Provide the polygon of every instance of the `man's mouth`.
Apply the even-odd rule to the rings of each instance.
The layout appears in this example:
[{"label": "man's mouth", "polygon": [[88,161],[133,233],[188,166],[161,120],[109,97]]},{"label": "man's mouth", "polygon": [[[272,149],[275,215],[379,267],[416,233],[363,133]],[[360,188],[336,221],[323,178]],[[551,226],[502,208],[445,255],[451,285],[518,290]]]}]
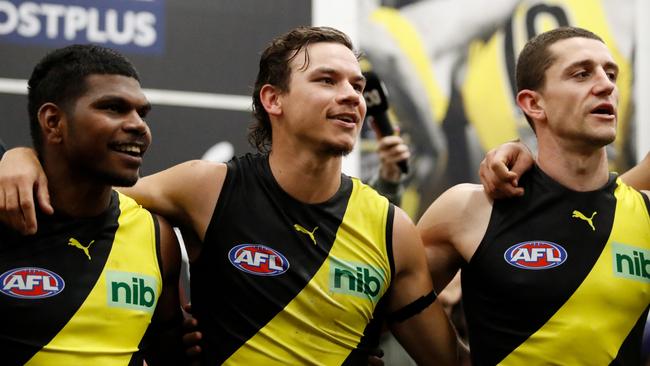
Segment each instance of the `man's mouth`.
[{"label": "man's mouth", "polygon": [[329,119],[335,119],[348,123],[356,124],[357,123],[359,119],[356,114],[350,113],[340,113],[342,114],[337,114],[328,116]]},{"label": "man's mouth", "polygon": [[615,116],[616,111],[615,110],[612,104],[608,103],[602,103],[600,104],[590,111],[591,114],[597,114],[605,116]]},{"label": "man's mouth", "polygon": [[112,149],[116,151],[130,155],[135,157],[139,157],[143,156],[144,152],[146,151],[145,147],[141,144],[135,143],[120,143],[112,145]]}]

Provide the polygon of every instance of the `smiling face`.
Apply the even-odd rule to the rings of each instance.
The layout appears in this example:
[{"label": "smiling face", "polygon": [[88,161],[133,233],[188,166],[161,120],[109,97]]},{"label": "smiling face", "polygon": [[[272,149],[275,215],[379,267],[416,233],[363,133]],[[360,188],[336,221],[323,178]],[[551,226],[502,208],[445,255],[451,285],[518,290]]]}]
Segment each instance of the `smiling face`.
[{"label": "smiling face", "polygon": [[538,93],[539,97],[538,103],[543,110],[547,128],[555,135],[577,146],[601,147],[614,141],[616,136],[618,93],[616,83],[618,68],[605,44],[597,40],[578,37],[560,40],[549,47],[549,51],[554,55],[555,61],[546,71],[544,85]]},{"label": "smiling face", "polygon": [[98,180],[105,184],[117,186],[131,186],[137,182],[139,169],[142,163],[142,157],[151,142],[150,130],[144,119],[150,109],[150,105],[143,93],[137,80],[127,76],[95,74],[85,78],[86,92],[76,100],[65,117],[67,127],[63,133],[63,152],[71,168],[81,176]]},{"label": "smiling face", "polygon": [[[351,151],[362,126],[366,111],[366,105],[362,93],[365,86],[365,81],[355,54],[347,47],[339,43],[321,42],[312,44],[301,50],[290,62],[291,72],[288,91],[279,95],[279,102],[282,107],[282,112],[273,128],[275,135],[291,135],[301,144],[315,148],[318,152],[336,156],[345,155]],[[275,134],[276,129],[286,129],[287,134]],[[274,142],[272,146],[277,146],[283,142]],[[305,59],[305,51],[309,57]]]}]

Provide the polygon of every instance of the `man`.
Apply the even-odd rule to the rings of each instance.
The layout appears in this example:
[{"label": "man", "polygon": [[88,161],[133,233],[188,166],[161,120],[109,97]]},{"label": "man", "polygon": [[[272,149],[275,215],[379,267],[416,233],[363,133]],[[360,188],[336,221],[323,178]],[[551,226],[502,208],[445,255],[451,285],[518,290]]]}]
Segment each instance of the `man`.
[{"label": "man", "polygon": [[[226,164],[192,161],[142,179],[133,188],[124,190],[141,204],[193,230],[204,244],[187,248],[191,264],[192,311],[199,323],[203,363],[208,364],[365,364],[382,319],[379,314],[388,314],[392,330],[420,364],[454,364],[456,357],[455,334],[432,290],[421,241],[413,224],[405,213],[359,181],[341,174],[342,156],[352,150],[366,112],[366,106],[362,94],[365,82],[351,43],[345,34],[331,28],[299,27],[275,39],[262,54],[253,97],[256,122],[248,136],[255,147],[266,154],[239,157]],[[39,200],[47,201],[40,188]],[[8,152],[17,162],[19,154]],[[23,215],[16,226],[26,223]],[[17,210],[18,205],[6,206],[10,210]],[[28,164],[20,161],[15,167]]]},{"label": "man", "polygon": [[26,237],[0,223],[0,284],[0,323],[2,365],[141,365],[144,352],[149,365],[182,363],[181,328],[182,318],[178,295],[179,249],[169,225],[140,207],[131,199],[112,190],[112,186],[127,186],[136,183],[143,155],[151,140],[149,128],[143,119],[151,107],[140,88],[138,74],[130,62],[112,50],[96,46],[75,45],[53,51],[39,62],[29,80],[28,106],[32,139],[46,175],[55,215],[39,217],[39,230]]},{"label": "man", "polygon": [[633,190],[614,175],[609,175],[605,146],[615,140],[618,90],[615,84],[618,70],[606,46],[597,35],[579,28],[561,28],[538,35],[526,44],[517,63],[517,103],[526,115],[536,134],[539,152],[535,168],[517,182],[525,191],[521,197],[492,201],[479,184],[454,186],[433,203],[418,223],[428,254],[430,268],[438,289],[442,288],[461,266],[463,299],[467,320],[473,365],[532,365],[561,364],[572,365],[639,364],[641,336],[650,298],[650,286],[640,269],[650,254],[650,205],[647,194]]}]

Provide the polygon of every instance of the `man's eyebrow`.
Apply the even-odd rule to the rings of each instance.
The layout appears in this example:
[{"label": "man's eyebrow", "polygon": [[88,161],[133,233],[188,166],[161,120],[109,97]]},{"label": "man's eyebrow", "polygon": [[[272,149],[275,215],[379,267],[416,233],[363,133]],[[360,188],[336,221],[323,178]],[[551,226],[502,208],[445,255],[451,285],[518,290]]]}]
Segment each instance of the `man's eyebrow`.
[{"label": "man's eyebrow", "polygon": [[[572,63],[567,67],[566,68],[567,72],[569,72],[578,68],[588,68],[593,67],[596,63],[592,60],[585,59],[587,60],[582,60]],[[603,67],[606,69],[612,69],[616,72],[618,73],[619,69],[618,65],[614,62],[609,61],[605,63]]]},{"label": "man's eyebrow", "polygon": [[[325,66],[321,67],[319,67],[312,70],[313,75],[314,74],[341,74],[341,72],[333,68]],[[356,82],[365,82],[366,80],[365,76],[361,74],[355,77],[352,79]]]},{"label": "man's eyebrow", "polygon": [[140,114],[144,113],[148,113],[152,108],[151,104],[148,100],[145,104],[137,105],[132,103],[126,98],[120,95],[105,95],[96,100],[92,105],[97,105],[116,104],[120,106],[127,107],[134,107]]}]

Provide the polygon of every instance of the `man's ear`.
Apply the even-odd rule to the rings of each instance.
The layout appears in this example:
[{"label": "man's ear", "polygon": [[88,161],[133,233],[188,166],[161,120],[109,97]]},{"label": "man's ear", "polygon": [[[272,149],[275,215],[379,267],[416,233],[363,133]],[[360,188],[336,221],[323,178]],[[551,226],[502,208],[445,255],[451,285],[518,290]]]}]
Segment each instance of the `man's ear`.
[{"label": "man's ear", "polygon": [[541,120],[545,120],[546,116],[543,103],[541,96],[538,92],[532,90],[526,89],[522,89],[517,95],[516,99],[517,103],[524,113],[529,116],[532,120],[536,121]]},{"label": "man's ear", "polygon": [[39,109],[37,115],[43,136],[43,141],[55,144],[61,143],[63,134],[64,122],[64,113],[60,107],[53,103],[49,103],[42,104]]},{"label": "man's ear", "polygon": [[260,91],[260,99],[266,111],[269,115],[273,115],[277,116],[282,114],[282,104],[281,91],[276,87],[270,84],[265,84]]}]

